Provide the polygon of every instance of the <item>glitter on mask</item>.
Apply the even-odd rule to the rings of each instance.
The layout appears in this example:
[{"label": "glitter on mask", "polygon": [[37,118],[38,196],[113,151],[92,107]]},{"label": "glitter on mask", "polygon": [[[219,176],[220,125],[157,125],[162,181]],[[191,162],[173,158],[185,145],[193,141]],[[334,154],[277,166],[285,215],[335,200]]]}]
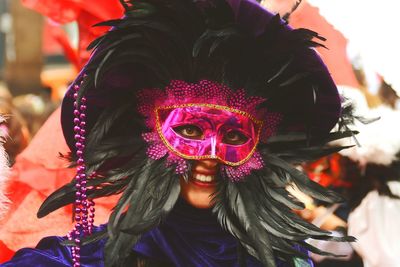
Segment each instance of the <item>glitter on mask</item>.
[{"label": "glitter on mask", "polygon": [[244,178],[242,177],[248,176],[251,172],[253,170],[258,170],[264,168],[264,163],[261,155],[257,152],[256,151],[248,161],[241,165],[236,167],[228,166],[224,165],[222,168],[222,172],[226,174],[232,181],[240,181]]},{"label": "glitter on mask", "polygon": [[[176,174],[183,174],[187,172],[188,168],[188,164],[187,160],[179,156],[171,150],[167,148],[156,129],[156,109],[162,107],[190,104],[192,105],[201,104],[209,104],[223,106],[232,109],[239,110],[248,114],[255,119],[264,122],[260,134],[260,141],[265,142],[269,137],[273,135],[277,126],[281,120],[281,114],[269,112],[266,108],[258,108],[266,99],[255,96],[246,96],[245,90],[241,89],[234,91],[224,85],[214,82],[206,80],[202,80],[197,83],[189,83],[178,80],[173,80],[164,90],[158,89],[147,89],[143,90],[138,93],[138,110],[145,118],[146,125],[150,131],[142,135],[143,139],[148,143],[147,155],[155,161],[167,156],[166,163],[167,167],[174,166]],[[261,155],[255,151],[243,164],[236,166],[221,165],[228,177],[233,181],[239,181],[256,169],[261,169],[264,165]]]}]

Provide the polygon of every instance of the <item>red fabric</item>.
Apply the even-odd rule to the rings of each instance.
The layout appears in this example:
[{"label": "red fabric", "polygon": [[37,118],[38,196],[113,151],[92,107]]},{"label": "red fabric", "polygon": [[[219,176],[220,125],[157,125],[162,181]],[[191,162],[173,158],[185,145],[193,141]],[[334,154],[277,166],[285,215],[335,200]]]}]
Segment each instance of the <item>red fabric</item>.
[{"label": "red fabric", "polygon": [[341,168],[340,163],[341,156],[337,153],[332,155],[324,157],[318,160],[308,164],[304,168],[311,179],[316,182],[325,187],[331,186],[336,187],[343,187],[348,188],[352,186],[350,182],[342,180],[344,179]]},{"label": "red fabric", "polygon": [[[53,235],[65,235],[72,227],[72,214],[71,205],[58,210],[41,219],[36,219],[36,214],[40,206],[49,194],[72,179],[76,170],[67,168],[68,163],[59,157],[60,153],[66,154],[70,151],[63,137],[60,121],[60,109],[57,109],[37,133],[27,148],[16,158],[16,162],[12,169],[10,180],[7,190],[11,203],[9,211],[0,222],[0,263],[9,259],[15,251],[23,247],[34,247],[42,237]],[[21,0],[24,5],[37,11],[57,22],[62,24],[77,21],[79,26],[80,36],[79,48],[76,55],[66,41],[65,36],[59,30],[53,33],[72,60],[80,68],[89,59],[89,53],[85,51],[88,44],[108,30],[108,27],[101,27],[93,28],[92,25],[105,20],[121,17],[123,13],[123,9],[118,0],[99,0],[95,1],[77,0]],[[108,219],[111,210],[119,196],[96,200],[96,211],[95,224],[105,223]]]},{"label": "red fabric", "polygon": [[87,13],[98,20],[98,22],[114,18],[119,17],[123,14],[123,8],[118,0],[98,0],[94,1],[80,0],[21,0],[23,5],[29,8],[33,9],[42,14],[61,24],[69,23],[78,20],[82,13]]},{"label": "red fabric", "polygon": [[110,28],[108,27],[91,27],[100,22],[121,17],[123,14],[123,8],[118,0],[98,0],[94,1],[80,0],[21,0],[23,5],[28,8],[32,9],[48,17],[54,21],[61,24],[69,23],[75,21],[78,23],[80,37],[77,54],[80,60],[79,65],[79,69],[86,63],[90,56],[90,52],[86,51],[87,46],[95,39],[100,36]]},{"label": "red fabric", "polygon": [[78,70],[79,72],[81,65],[81,59],[79,58],[78,51],[74,49],[70,41],[66,32],[61,28],[57,25],[55,25],[51,23],[47,23],[46,25],[45,23],[45,38],[47,34],[49,38],[51,38],[48,43],[53,43],[62,49],[62,51],[69,62],[71,62],[74,66],[77,72]]},{"label": "red fabric", "polygon": [[321,48],[317,48],[318,51],[324,62],[327,66],[334,80],[337,85],[345,85],[357,88],[359,87],[359,83],[357,80],[346,52],[347,46],[347,39],[337,30],[323,17],[320,14],[318,8],[312,6],[306,2],[302,2],[297,10],[290,16],[290,25],[296,28],[308,28],[317,32],[328,40],[324,43],[329,49]]},{"label": "red fabric", "polygon": [[9,249],[0,239],[0,263],[4,262],[10,259],[14,253],[14,251]]},{"label": "red fabric", "polygon": [[45,195],[25,184],[18,181],[12,181],[7,188],[12,203],[8,214],[4,217],[0,223],[0,231],[1,241],[8,249],[8,256],[1,259],[5,261],[12,255],[12,251],[15,251],[23,247],[34,247],[42,237],[52,235],[65,235],[71,228],[71,213],[67,208],[61,209],[40,220],[36,219],[36,213],[41,204],[45,200]]},{"label": "red fabric", "polygon": [[[48,195],[72,179],[75,174],[75,168],[67,168],[68,164],[65,160],[59,157],[59,153],[66,154],[69,150],[63,138],[60,121],[60,109],[57,109],[50,117],[35,136],[29,145],[21,154],[17,156],[15,165],[13,166],[9,184],[6,190],[11,201],[9,212],[5,216],[0,222],[0,249],[1,253],[0,262],[8,260],[12,256],[13,252],[23,247],[34,247],[42,237],[53,235],[65,235],[68,231],[72,229],[72,212],[71,205],[60,209],[39,220],[36,216],[38,209]],[[95,224],[99,224],[107,222],[111,210],[114,206],[118,196],[96,200],[96,211]]]}]

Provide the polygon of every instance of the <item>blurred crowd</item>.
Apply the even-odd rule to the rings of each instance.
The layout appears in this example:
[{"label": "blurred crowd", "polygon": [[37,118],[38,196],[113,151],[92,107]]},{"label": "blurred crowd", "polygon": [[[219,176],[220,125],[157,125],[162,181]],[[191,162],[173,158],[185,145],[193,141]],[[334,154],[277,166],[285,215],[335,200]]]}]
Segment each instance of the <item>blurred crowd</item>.
[{"label": "blurred crowd", "polygon": [[[400,243],[396,241],[400,236],[396,220],[400,219],[400,136],[397,132],[400,121],[400,88],[396,88],[384,78],[384,73],[373,73],[363,65],[360,57],[348,54],[346,37],[320,13],[318,7],[304,0],[290,18],[289,23],[294,28],[304,27],[311,28],[327,38],[326,48],[319,51],[344,95],[344,100],[354,103],[351,107],[360,120],[354,122],[354,134],[346,144],[354,147],[299,167],[315,181],[342,194],[346,200],[343,204],[330,206],[326,203],[317,203],[307,196],[297,192],[293,193],[306,203],[306,209],[298,212],[302,217],[323,228],[341,235],[347,233],[358,238],[354,244],[321,242],[318,246],[342,256],[337,258],[312,255],[316,266],[380,266],[391,267],[400,266]],[[5,191],[10,201],[7,205],[9,210],[0,220],[0,263],[10,258],[18,248],[35,245],[42,236],[65,234],[71,227],[71,209],[64,208],[40,220],[36,220],[36,212],[41,202],[58,187],[73,178],[74,170],[69,168],[68,157],[69,152],[62,135],[59,119],[60,112],[58,108],[63,94],[74,76],[89,56],[82,48],[107,28],[97,32],[89,29],[88,24],[119,16],[120,10],[109,10],[106,5],[112,5],[119,1],[111,1],[95,12],[82,5],[76,16],[60,18],[51,13],[54,9],[34,5],[34,1],[12,1],[0,5],[0,25],[1,33],[0,53],[7,55],[10,35],[17,36],[18,27],[8,26],[10,18],[24,12],[37,13],[27,8],[32,8],[49,18],[39,16],[38,21],[43,30],[42,48],[46,46],[57,48],[47,50],[43,49],[36,51],[45,59],[38,65],[40,85],[34,92],[20,88],[25,83],[17,83],[20,78],[9,73],[14,69],[12,59],[3,56],[0,80],[0,113],[5,119],[0,121],[0,136],[4,136],[4,147],[9,157],[11,172]],[[104,223],[114,202],[108,200],[100,201],[97,205],[96,223]],[[265,7],[284,14],[290,1],[264,1]],[[80,34],[80,42],[75,40]],[[24,69],[23,63],[17,66]]]}]

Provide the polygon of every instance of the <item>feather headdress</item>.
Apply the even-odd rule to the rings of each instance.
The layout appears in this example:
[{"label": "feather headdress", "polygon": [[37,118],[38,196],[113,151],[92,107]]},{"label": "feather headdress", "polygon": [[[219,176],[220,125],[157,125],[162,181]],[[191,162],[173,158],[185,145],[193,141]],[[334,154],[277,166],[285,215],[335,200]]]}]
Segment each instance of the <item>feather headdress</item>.
[{"label": "feather headdress", "polygon": [[[238,239],[243,250],[257,258],[266,266],[275,266],[275,256],[288,260],[294,255],[306,257],[295,249],[298,244],[316,252],[325,253],[305,243],[307,238],[338,240],[326,232],[304,221],[293,213],[291,209],[300,209],[305,206],[284,189],[287,185],[293,183],[310,196],[328,202],[340,201],[341,197],[309,180],[305,175],[294,168],[292,164],[314,159],[342,149],[342,147],[325,147],[326,142],[352,135],[350,131],[329,132],[341,117],[341,104],[337,90],[324,64],[312,48],[321,44],[314,40],[324,40],[317,33],[304,29],[291,30],[278,16],[273,15],[251,0],[187,1],[146,0],[135,2],[121,1],[126,10],[124,18],[100,23],[114,28],[91,44],[94,51],[90,60],[73,84],[63,101],[62,120],[64,134],[79,166],[76,179],[50,195],[38,212],[39,217],[74,201],[77,194],[81,205],[82,194],[90,199],[123,193],[110,218],[107,231],[82,239],[83,244],[108,236],[108,240],[104,253],[106,266],[121,266],[142,234],[159,225],[173,208],[180,192],[179,177],[172,166],[166,168],[165,159],[153,160],[146,157],[146,143],[141,136],[146,130],[145,118],[138,112],[136,93],[141,90],[154,88],[163,89],[173,80],[195,83],[204,79],[223,84],[233,90],[244,89],[247,95],[267,99],[258,106],[283,115],[281,122],[277,127],[277,133],[257,147],[267,167],[253,172],[244,181],[237,183],[221,178],[214,199],[215,205],[213,210],[220,225]],[[85,190],[82,191],[82,179],[90,175],[94,178],[85,180]]]}]

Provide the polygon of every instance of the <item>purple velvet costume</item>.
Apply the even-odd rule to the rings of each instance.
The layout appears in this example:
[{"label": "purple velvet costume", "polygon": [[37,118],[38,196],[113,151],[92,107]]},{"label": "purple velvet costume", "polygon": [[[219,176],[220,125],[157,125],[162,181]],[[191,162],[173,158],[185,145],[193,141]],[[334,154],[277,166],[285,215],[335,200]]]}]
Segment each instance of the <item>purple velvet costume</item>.
[{"label": "purple velvet costume", "polygon": [[[133,249],[137,253],[150,258],[173,263],[176,267],[185,267],[189,266],[198,267],[234,267],[238,266],[237,251],[237,240],[231,235],[223,230],[210,210],[202,210],[194,208],[180,199],[173,210],[162,225],[144,234],[140,240]],[[18,251],[12,260],[0,266],[5,267],[47,266],[58,267],[71,266],[72,262],[71,250],[67,247],[59,244],[67,238],[63,237],[47,237],[42,239],[35,249],[25,248]],[[89,245],[81,247],[81,260],[82,266],[99,267],[104,266],[103,251],[106,240],[102,239]],[[262,265],[254,258],[248,255],[246,256],[247,267],[261,267]],[[289,266],[284,262],[277,260],[277,266],[282,267]],[[104,229],[107,225],[103,225],[95,229],[96,232]],[[313,266],[310,260],[307,265],[297,265],[300,266]]]}]

